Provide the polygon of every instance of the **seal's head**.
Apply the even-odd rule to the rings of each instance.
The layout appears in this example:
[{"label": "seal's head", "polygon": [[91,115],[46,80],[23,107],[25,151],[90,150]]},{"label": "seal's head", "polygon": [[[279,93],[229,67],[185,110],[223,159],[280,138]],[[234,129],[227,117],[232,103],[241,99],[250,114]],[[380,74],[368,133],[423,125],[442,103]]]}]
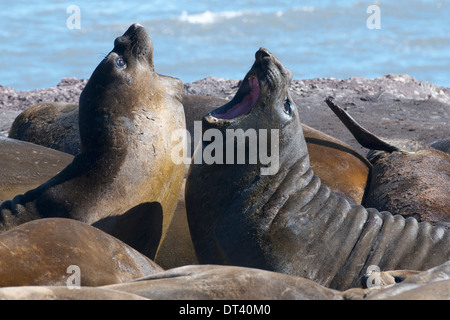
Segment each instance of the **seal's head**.
[{"label": "seal's head", "polygon": [[[255,62],[242,81],[239,89],[233,99],[228,103],[212,111],[203,118],[202,126],[204,130],[215,128],[224,132],[228,129],[254,130],[259,134],[261,129],[266,130],[269,149],[272,136],[270,130],[278,130],[277,138],[279,139],[280,156],[280,161],[285,160],[289,162],[298,158],[300,150],[307,152],[297,108],[289,92],[289,86],[292,79],[292,72],[283,65],[274,55],[264,48],[260,48],[255,55]],[[287,165],[281,161],[280,165]],[[294,158],[292,152],[296,154]]]},{"label": "seal's head", "polygon": [[[254,122],[249,123],[248,118],[255,118],[262,114],[270,114],[269,118],[278,122],[289,122],[294,115],[293,102],[289,94],[288,89],[292,76],[292,72],[284,67],[280,61],[266,49],[260,48],[255,55],[255,61],[252,67],[243,80],[238,91],[233,99],[228,103],[210,112],[204,119],[210,123],[215,123],[219,126],[232,127],[241,127],[247,124],[254,126]],[[268,123],[273,121],[264,121]]]},{"label": "seal's head", "polygon": [[82,150],[91,150],[98,149],[99,145],[92,145],[92,137],[100,137],[104,146],[108,140],[114,148],[121,143],[119,137],[108,139],[109,133],[106,129],[112,127],[119,117],[132,118],[134,112],[151,108],[162,105],[163,95],[181,95],[180,88],[182,88],[180,80],[160,75],[154,72],[153,55],[153,44],[144,27],[138,24],[132,24],[123,35],[115,39],[113,50],[104,58],[93,72],[81,95],[79,104],[80,112],[80,131]]}]

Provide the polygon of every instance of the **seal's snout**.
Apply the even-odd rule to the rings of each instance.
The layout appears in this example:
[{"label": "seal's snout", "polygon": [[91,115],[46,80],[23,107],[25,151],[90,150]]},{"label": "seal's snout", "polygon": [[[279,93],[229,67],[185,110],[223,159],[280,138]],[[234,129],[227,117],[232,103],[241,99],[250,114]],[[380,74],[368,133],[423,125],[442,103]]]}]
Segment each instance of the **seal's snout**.
[{"label": "seal's snout", "polygon": [[134,23],[131,27],[138,28],[143,28],[143,26],[142,25],[138,23]]},{"label": "seal's snout", "polygon": [[289,83],[292,79],[293,75],[291,71],[289,69],[285,68],[281,61],[266,49],[264,48],[260,48],[255,54],[255,58],[257,63],[261,65],[263,70],[267,71],[268,69],[277,70],[284,79]]},{"label": "seal's snout", "polygon": [[143,26],[137,23],[136,23],[132,25],[131,25],[123,35],[121,38],[131,41],[131,44],[134,45],[138,44],[142,46],[149,45],[151,42],[150,38],[147,32]]},{"label": "seal's snout", "polygon": [[128,28],[124,34],[116,39],[114,43],[114,51],[122,55],[123,54],[129,59],[132,57],[141,61],[146,61],[148,64],[153,65],[153,45],[149,35],[144,27],[138,23],[134,23]]},{"label": "seal's snout", "polygon": [[115,46],[121,46],[119,45],[125,46],[130,44],[133,45],[139,44],[143,43],[145,46],[145,43],[151,43],[151,41],[145,29],[141,24],[135,23],[129,27],[123,35],[115,39]]},{"label": "seal's snout", "polygon": [[140,29],[144,30],[144,27],[138,23],[135,23],[131,25],[124,34],[124,36],[129,36],[136,33],[140,31]]},{"label": "seal's snout", "polygon": [[264,61],[268,61],[272,59],[272,55],[271,54],[268,50],[264,48],[261,48],[256,52],[255,57],[256,61],[260,62],[258,63],[263,63]]}]

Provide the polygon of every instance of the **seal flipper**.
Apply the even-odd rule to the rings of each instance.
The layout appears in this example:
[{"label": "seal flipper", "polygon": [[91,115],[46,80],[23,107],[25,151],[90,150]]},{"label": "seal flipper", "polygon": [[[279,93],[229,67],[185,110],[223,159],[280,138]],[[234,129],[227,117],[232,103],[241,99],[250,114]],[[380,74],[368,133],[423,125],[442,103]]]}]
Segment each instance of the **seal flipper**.
[{"label": "seal flipper", "polygon": [[402,151],[401,149],[384,141],[375,135],[364,128],[358,123],[345,111],[333,101],[333,97],[327,97],[325,101],[330,108],[338,117],[342,122],[349,130],[358,142],[364,147],[370,149],[384,151],[389,152],[398,151]]},{"label": "seal flipper", "polygon": [[[52,189],[79,176],[79,172],[83,170],[85,171],[90,168],[90,162],[86,160],[85,154],[81,153],[74,158],[72,162],[60,172],[41,185],[22,194],[17,195],[11,200],[7,200],[0,203],[0,233],[16,226],[32,220],[50,217],[59,217],[70,218],[66,209],[56,204],[55,199],[60,200],[60,203],[64,203],[65,196],[56,196]],[[49,200],[48,195],[52,193],[53,198]]]}]

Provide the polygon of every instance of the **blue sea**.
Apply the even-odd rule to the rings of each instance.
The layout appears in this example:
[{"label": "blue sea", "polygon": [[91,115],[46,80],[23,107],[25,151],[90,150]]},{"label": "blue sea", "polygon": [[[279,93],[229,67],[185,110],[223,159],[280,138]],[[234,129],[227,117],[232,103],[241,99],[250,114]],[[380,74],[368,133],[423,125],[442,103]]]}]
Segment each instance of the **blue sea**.
[{"label": "blue sea", "polygon": [[235,1],[213,0],[204,1],[166,0],[144,1],[129,0],[125,1],[110,0],[106,1],[81,0],[65,1],[1,1],[0,26],[0,49],[2,65],[0,69],[0,84],[20,90],[30,90],[55,86],[63,77],[89,78],[95,67],[112,48],[114,39],[121,34],[133,23],[138,22],[146,28],[153,41],[156,72],[180,78],[185,83],[211,76],[240,80],[253,63],[254,54],[259,47],[264,47],[276,55],[294,74],[294,79],[307,79],[321,77],[347,78],[355,76],[374,78],[390,73],[410,75],[420,80],[450,88],[450,1],[405,0],[389,1],[297,1],[249,0]]}]

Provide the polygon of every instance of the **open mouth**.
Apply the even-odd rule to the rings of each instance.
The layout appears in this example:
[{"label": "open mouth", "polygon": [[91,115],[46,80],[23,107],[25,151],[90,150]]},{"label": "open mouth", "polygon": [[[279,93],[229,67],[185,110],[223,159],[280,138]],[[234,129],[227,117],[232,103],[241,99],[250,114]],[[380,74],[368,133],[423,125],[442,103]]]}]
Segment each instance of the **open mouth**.
[{"label": "open mouth", "polygon": [[[242,92],[238,95],[231,101],[225,105],[217,109],[210,114],[217,119],[233,119],[243,115],[247,114],[251,111],[259,97],[260,93],[260,87],[258,78],[254,75],[250,75],[246,81],[242,85]],[[244,96],[240,100],[239,96]],[[238,101],[236,104],[236,99]]]}]

